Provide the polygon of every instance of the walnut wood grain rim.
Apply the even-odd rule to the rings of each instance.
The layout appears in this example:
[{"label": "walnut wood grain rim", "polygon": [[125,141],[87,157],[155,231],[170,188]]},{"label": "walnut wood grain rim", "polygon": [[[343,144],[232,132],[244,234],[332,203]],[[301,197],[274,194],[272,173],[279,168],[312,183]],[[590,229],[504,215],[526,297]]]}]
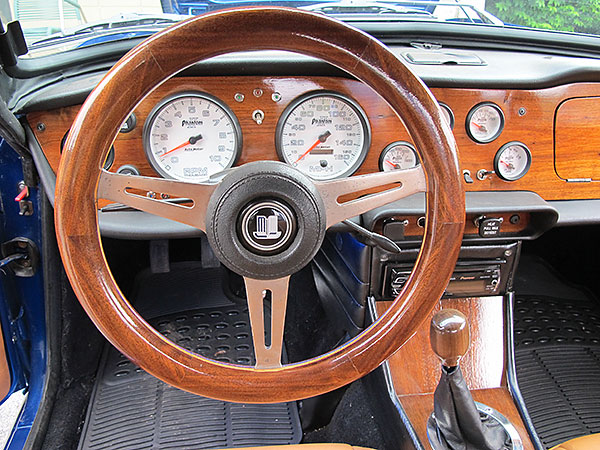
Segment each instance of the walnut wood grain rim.
[{"label": "walnut wood grain rim", "polygon": [[[138,365],[162,380],[184,390],[223,400],[262,403],[301,399],[329,391],[358,379],[375,368],[406,341],[431,310],[444,290],[458,255],[464,223],[464,192],[461,185],[455,142],[430,92],[408,68],[375,39],[342,23],[318,14],[282,8],[247,8],[217,12],[192,18],[156,34],[130,51],[106,75],[81,108],[66,144],[58,175],[56,194],[55,217],[59,246],[67,274],[84,309],[108,340]],[[276,369],[259,370],[212,361],[185,350],[165,338],[147,324],[124,298],[109,270],[101,245],[96,212],[96,195],[101,163],[121,125],[133,108],[153,89],[173,74],[201,60],[222,54],[253,49],[288,50],[323,59],[351,73],[377,91],[402,117],[418,148],[427,174],[427,204],[428,218],[424,242],[413,273],[401,295],[381,318],[358,336],[337,349],[315,358]]]}]

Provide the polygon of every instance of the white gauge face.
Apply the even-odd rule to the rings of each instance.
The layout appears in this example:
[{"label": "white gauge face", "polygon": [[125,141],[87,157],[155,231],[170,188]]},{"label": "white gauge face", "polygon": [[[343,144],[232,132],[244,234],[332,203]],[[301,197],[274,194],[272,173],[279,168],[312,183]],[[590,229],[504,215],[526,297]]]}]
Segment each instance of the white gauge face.
[{"label": "white gauge face", "polygon": [[467,129],[468,133],[473,140],[480,143],[485,143],[490,142],[497,138],[502,131],[504,124],[504,120],[502,112],[496,105],[490,103],[486,103],[477,106],[472,109],[467,118]]},{"label": "white gauge face", "polygon": [[441,110],[444,117],[447,123],[452,130],[454,126],[454,116],[451,109],[446,104],[440,103]]},{"label": "white gauge face", "polygon": [[531,164],[531,154],[525,145],[517,142],[512,143],[508,143],[501,148],[496,155],[494,163],[496,174],[501,178],[507,181],[514,181],[523,177],[527,172]]},{"label": "white gauge face", "polygon": [[325,180],[350,175],[355,172],[364,159],[370,143],[369,127],[363,111],[351,100],[338,94],[328,93],[315,93],[301,98],[290,105],[283,114],[278,126],[276,139],[278,152],[283,160],[305,174],[317,180]]},{"label": "white gauge face", "polygon": [[168,178],[190,181],[205,181],[211,176],[232,166],[237,159],[241,145],[241,134],[238,122],[226,106],[217,99],[206,94],[194,93],[184,93],[165,100],[152,112],[144,128],[144,145],[148,160],[157,172]]},{"label": "white gauge face", "polygon": [[380,169],[384,171],[388,171],[402,169],[408,169],[416,167],[419,163],[419,162],[416,152],[411,144],[404,142],[397,142],[387,146],[383,151],[380,160]]}]

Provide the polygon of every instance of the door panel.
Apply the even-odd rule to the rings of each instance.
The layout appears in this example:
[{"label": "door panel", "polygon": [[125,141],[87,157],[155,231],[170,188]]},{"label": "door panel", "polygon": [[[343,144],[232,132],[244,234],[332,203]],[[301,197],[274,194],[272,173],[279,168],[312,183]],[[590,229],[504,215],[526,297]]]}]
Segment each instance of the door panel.
[{"label": "door panel", "polygon": [[[3,339],[0,343],[0,399],[4,399],[8,395],[10,388],[11,384],[11,380],[8,362],[6,357],[6,353],[4,344]],[[3,336],[1,325],[0,326],[0,336]]]}]

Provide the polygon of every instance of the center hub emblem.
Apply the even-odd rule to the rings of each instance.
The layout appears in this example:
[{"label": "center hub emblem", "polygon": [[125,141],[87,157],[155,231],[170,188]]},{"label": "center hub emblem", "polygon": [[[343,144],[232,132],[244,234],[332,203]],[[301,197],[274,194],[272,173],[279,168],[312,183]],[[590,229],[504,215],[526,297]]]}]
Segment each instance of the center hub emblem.
[{"label": "center hub emblem", "polygon": [[241,241],[246,248],[254,253],[265,255],[269,255],[278,253],[286,249],[290,244],[295,236],[297,227],[295,217],[290,208],[281,202],[274,200],[266,200],[264,201],[254,202],[247,206],[241,213],[238,224],[238,228]]}]

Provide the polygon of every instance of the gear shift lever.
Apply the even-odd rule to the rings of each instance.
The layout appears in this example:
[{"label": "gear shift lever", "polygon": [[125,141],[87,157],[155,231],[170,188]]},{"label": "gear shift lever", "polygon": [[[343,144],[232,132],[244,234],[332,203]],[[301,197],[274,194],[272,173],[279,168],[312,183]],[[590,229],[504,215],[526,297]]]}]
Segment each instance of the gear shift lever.
[{"label": "gear shift lever", "polygon": [[496,450],[505,448],[507,436],[503,428],[497,424],[482,420],[462,374],[459,363],[467,351],[470,343],[470,334],[468,322],[464,314],[457,310],[451,309],[445,309],[438,312],[433,316],[430,327],[430,341],[433,350],[442,362],[442,374],[434,395],[434,412],[428,422],[427,431],[430,442],[434,450]]},{"label": "gear shift lever", "polygon": [[435,314],[432,319],[430,327],[430,340],[431,346],[435,354],[440,358],[443,366],[449,368],[458,366],[460,360],[467,352],[470,342],[470,332],[468,323],[464,314],[457,310],[451,309],[443,309]]}]

